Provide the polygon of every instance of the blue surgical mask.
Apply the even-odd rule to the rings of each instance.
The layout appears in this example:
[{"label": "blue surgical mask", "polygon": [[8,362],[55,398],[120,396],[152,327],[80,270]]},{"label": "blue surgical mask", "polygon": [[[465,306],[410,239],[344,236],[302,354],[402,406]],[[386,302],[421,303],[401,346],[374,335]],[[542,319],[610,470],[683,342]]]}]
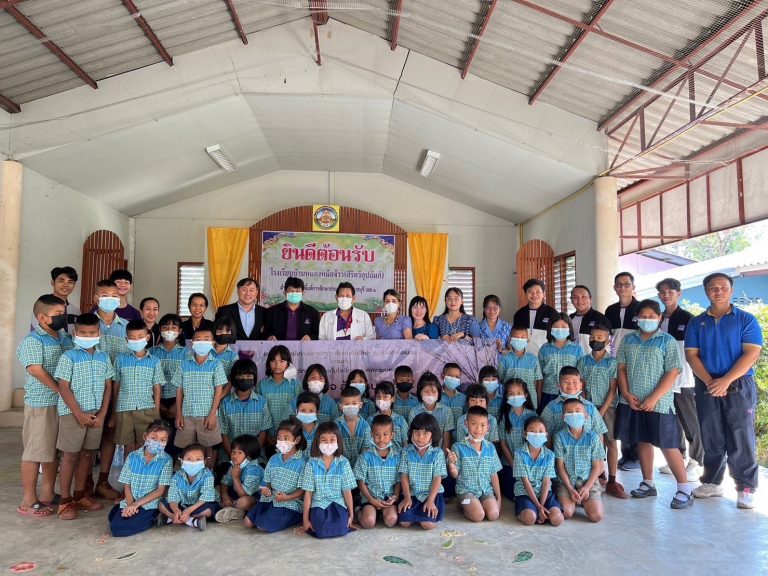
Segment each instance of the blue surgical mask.
[{"label": "blue surgical mask", "polygon": [[446,389],[451,390],[455,390],[459,387],[461,382],[459,378],[448,376],[444,376],[444,385]]},{"label": "blue surgical mask", "polygon": [[301,303],[302,299],[302,293],[298,292],[288,292],[286,295],[286,299],[288,303],[293,304],[297,304]]},{"label": "blue surgical mask", "polygon": [[637,319],[638,328],[643,332],[648,333],[653,333],[658,329],[659,325],[659,321],[652,319]]},{"label": "blue surgical mask", "polygon": [[310,424],[317,421],[317,413],[297,413],[296,418],[303,424]]},{"label": "blue surgical mask", "polygon": [[528,342],[528,340],[524,338],[514,338],[514,337],[510,339],[510,343],[513,349],[517,351],[521,351],[526,349]]},{"label": "blue surgical mask", "polygon": [[98,308],[102,311],[108,313],[114,312],[118,308],[120,304],[120,297],[114,297],[104,296],[98,298]]},{"label": "blue surgical mask", "polygon": [[356,389],[360,392],[361,396],[365,394],[366,384],[363,382],[357,383],[359,382],[353,382],[349,384],[351,385],[350,386]]},{"label": "blue surgical mask", "polygon": [[134,352],[138,352],[144,350],[147,344],[147,340],[131,340],[127,340],[129,349]]},{"label": "blue surgical mask", "polygon": [[540,448],[546,444],[547,440],[547,434],[543,433],[527,432],[526,437],[529,444],[535,448]]},{"label": "blue surgical mask", "polygon": [[526,401],[526,396],[509,396],[507,399],[507,403],[514,408],[518,408],[523,406]]},{"label": "blue surgical mask", "polygon": [[205,465],[203,461],[186,461],[182,460],[182,465],[181,467],[184,472],[190,476],[194,477],[204,469]]},{"label": "blue surgical mask", "polygon": [[498,380],[489,380],[487,381],[483,381],[482,383],[488,393],[491,394],[496,392],[499,386],[499,384]]},{"label": "blue surgical mask", "polygon": [[570,330],[567,328],[552,328],[551,333],[552,337],[556,340],[563,340],[567,339],[570,335]]},{"label": "blue surgical mask", "polygon": [[209,341],[194,341],[192,344],[192,348],[194,352],[197,356],[205,356],[209,354],[213,347],[213,342]]},{"label": "blue surgical mask", "polygon": [[146,452],[152,455],[157,455],[164,451],[166,443],[151,439],[147,439],[144,444],[144,448]]},{"label": "blue surgical mask", "polygon": [[82,349],[87,350],[100,343],[100,337],[87,337],[79,336],[75,335],[73,341],[75,345]]},{"label": "blue surgical mask", "polygon": [[585,414],[578,412],[573,413],[566,413],[564,416],[564,420],[567,425],[571,428],[576,430],[580,430],[584,427],[585,419]]},{"label": "blue surgical mask", "polygon": [[561,390],[560,396],[564,399],[575,399],[580,398],[581,394],[581,391],[578,392],[574,394],[567,394]]}]

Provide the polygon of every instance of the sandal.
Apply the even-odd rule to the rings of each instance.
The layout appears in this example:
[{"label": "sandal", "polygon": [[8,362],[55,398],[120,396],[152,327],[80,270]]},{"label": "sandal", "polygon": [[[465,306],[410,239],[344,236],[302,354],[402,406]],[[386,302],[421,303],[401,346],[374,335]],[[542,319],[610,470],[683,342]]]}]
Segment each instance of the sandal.
[{"label": "sandal", "polygon": [[78,514],[72,502],[67,502],[67,503],[59,505],[58,511],[58,515],[61,520],[73,520],[77,518]]},{"label": "sandal", "polygon": [[688,494],[678,490],[675,495],[670,504],[671,509],[685,509],[691,507],[694,503],[694,498],[692,494]]},{"label": "sandal", "polygon": [[23,508],[20,504],[17,508],[17,513],[23,516],[31,517],[36,518],[41,518],[50,516],[53,512],[53,511],[50,507],[46,506],[39,502],[37,502],[27,508]]},{"label": "sandal", "polygon": [[73,502],[72,503],[76,510],[88,511],[95,511],[102,510],[104,506],[92,498],[87,496],[86,496],[81,499]]},{"label": "sandal", "polygon": [[637,489],[631,490],[631,495],[636,498],[645,498],[651,496],[657,496],[657,491],[656,487],[642,481]]}]

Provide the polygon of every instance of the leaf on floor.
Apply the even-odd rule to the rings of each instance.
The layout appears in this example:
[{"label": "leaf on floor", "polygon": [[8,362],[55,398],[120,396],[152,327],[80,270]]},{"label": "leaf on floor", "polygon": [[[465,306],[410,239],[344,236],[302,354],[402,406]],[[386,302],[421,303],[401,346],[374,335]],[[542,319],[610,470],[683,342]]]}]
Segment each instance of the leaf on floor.
[{"label": "leaf on floor", "polygon": [[402,565],[413,566],[409,561],[397,556],[387,556],[383,557],[383,559],[388,562],[394,564],[398,564]]},{"label": "leaf on floor", "polygon": [[448,540],[441,545],[443,549],[448,549],[452,548],[454,544],[454,540],[452,538]]},{"label": "leaf on floor", "polygon": [[115,559],[119,560],[128,559],[133,557],[138,553],[134,551],[120,556]]},{"label": "leaf on floor", "polygon": [[522,551],[517,554],[515,558],[515,562],[524,562],[529,560],[533,558],[533,553],[529,551]]}]

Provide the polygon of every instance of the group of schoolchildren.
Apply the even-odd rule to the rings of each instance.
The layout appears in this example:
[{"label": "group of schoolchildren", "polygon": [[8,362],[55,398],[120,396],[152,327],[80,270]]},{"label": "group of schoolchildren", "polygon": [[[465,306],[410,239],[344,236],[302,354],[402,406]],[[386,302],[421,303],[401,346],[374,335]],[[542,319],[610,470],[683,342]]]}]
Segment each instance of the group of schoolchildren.
[{"label": "group of schoolchildren", "polygon": [[[652,465],[653,445],[661,448],[679,484],[671,507],[686,508],[693,502],[677,442],[668,437],[672,383],[682,363],[674,340],[659,330],[662,315],[655,301],[643,301],[638,310],[638,331],[626,336],[615,358],[607,352],[611,329],[596,324],[590,333],[591,354],[585,355],[573,340],[567,317],[554,323],[538,357],[527,352],[529,330],[513,326],[509,351],[500,355],[498,367],[483,366],[475,382],[462,391],[460,366],[446,363],[440,377],[428,371],[419,377],[415,393],[412,368],[401,366],[394,371],[394,382],[381,381],[372,389],[363,370],[351,371],[337,401],[330,396],[327,371],[320,363],[308,367],[299,382],[287,347],[277,344],[269,352],[261,381],[256,364],[237,355],[229,319],[195,331],[189,348],[184,344],[180,317],[169,313],[159,321],[162,344],[150,347],[151,335],[142,319],[126,321],[113,313],[119,302],[114,281],[104,280],[96,284],[96,312],[78,315],[70,341],[65,302],[52,294],[38,298],[33,313],[39,325],[20,343],[17,355],[27,370],[22,476],[35,481],[25,483],[26,514],[52,516],[57,450],[61,452],[59,517],[65,521],[102,508],[89,487],[96,453],[101,448],[103,483],[112,458],[101,437],[114,429],[110,445],[124,445],[127,456],[118,480],[124,487],[108,517],[113,536],[130,536],[156,525],[185,524],[204,531],[207,522],[241,520],[246,527],[272,533],[292,527],[320,538],[342,536],[354,527],[373,528],[380,517],[385,525],[433,527],[443,518],[446,499],[453,499],[469,521],[497,520],[505,497],[514,502],[516,518],[525,525],[548,522],[555,527],[581,507],[592,523],[602,519],[601,492],[627,497],[616,480],[617,438],[638,443],[644,481],[630,494],[639,498],[656,495]],[[37,467],[44,468],[41,497],[36,495]]]}]

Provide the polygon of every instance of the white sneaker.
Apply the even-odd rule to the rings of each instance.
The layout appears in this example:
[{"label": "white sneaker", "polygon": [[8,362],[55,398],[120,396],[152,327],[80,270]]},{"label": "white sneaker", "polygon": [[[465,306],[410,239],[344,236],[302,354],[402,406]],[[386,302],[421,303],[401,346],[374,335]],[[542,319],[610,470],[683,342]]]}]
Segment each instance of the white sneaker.
[{"label": "white sneaker", "polygon": [[751,509],[755,507],[754,498],[754,491],[746,487],[743,491],[738,491],[737,502],[737,508],[744,509]]},{"label": "white sneaker", "polygon": [[659,468],[659,473],[668,475],[672,474],[672,472],[668,464],[664,465]]},{"label": "white sneaker", "polygon": [[702,468],[695,460],[690,460],[687,465],[686,469],[688,480],[694,482],[698,481],[702,473]]},{"label": "white sneaker", "polygon": [[719,497],[723,496],[723,489],[721,485],[708,483],[704,483],[694,489],[693,492],[694,497],[702,499],[713,497]]}]

